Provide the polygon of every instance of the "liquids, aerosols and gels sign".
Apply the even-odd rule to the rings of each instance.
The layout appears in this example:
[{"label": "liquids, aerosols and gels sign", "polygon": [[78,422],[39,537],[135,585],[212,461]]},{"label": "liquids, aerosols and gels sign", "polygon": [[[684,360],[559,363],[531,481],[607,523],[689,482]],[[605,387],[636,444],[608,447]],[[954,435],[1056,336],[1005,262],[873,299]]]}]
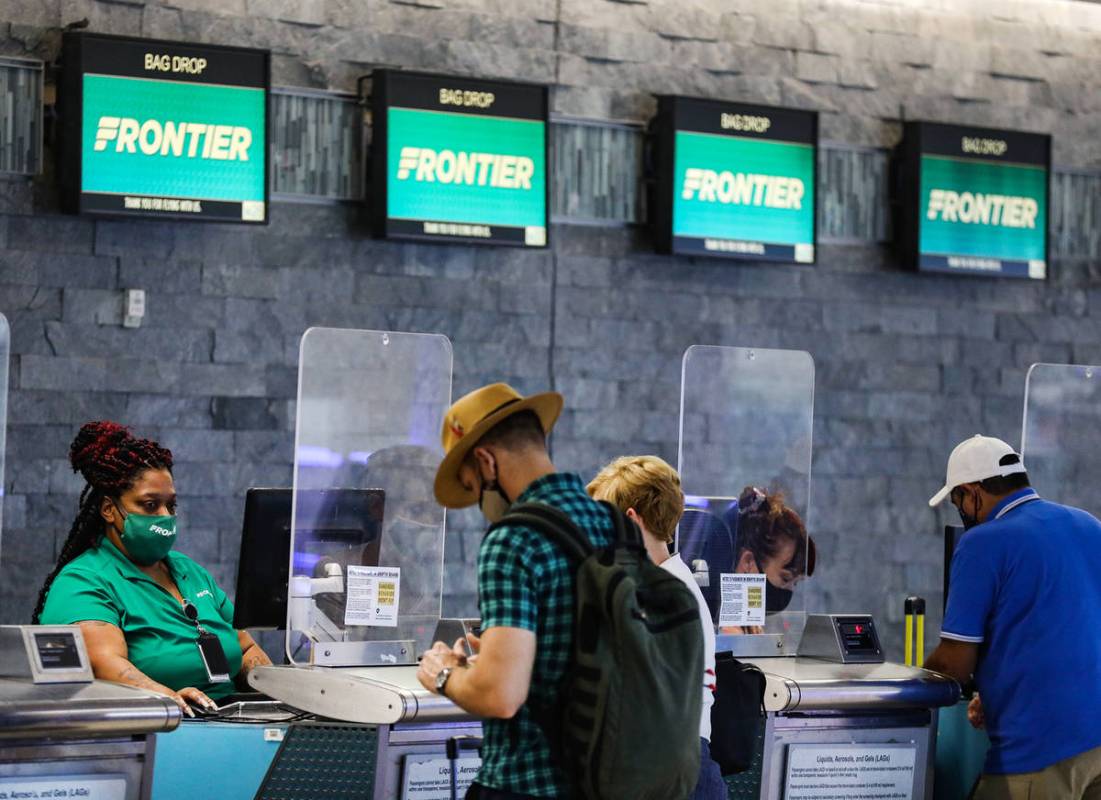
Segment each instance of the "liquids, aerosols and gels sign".
[{"label": "liquids, aerosols and gels sign", "polygon": [[916,122],[906,124],[901,163],[903,197],[900,241],[918,270],[1044,279],[1047,273],[1048,195],[1051,136],[990,129]]},{"label": "liquids, aerosols and gels sign", "polygon": [[547,134],[548,90],[543,86],[378,69],[372,73],[371,105],[374,130],[371,159],[375,229],[380,236],[395,238],[539,247],[547,245]]},{"label": "liquids, aerosols and gels sign", "polygon": [[815,259],[817,114],[813,112],[670,96],[658,97],[658,113],[651,125],[656,145],[657,178],[650,197],[658,249],[662,252],[784,262],[813,263]]},{"label": "liquids, aerosols and gels sign", "polygon": [[137,39],[78,32],[64,36],[64,70],[62,82],[63,162],[62,189],[68,209],[78,213],[157,217],[267,223],[268,187],[268,96],[271,58],[267,51]]}]

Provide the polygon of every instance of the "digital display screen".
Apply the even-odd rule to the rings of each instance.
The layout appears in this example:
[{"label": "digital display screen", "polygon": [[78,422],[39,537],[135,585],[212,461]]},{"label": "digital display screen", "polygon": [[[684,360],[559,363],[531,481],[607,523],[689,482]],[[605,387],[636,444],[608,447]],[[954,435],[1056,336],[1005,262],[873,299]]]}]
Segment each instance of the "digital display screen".
[{"label": "digital display screen", "polygon": [[879,649],[873,622],[870,618],[855,618],[851,619],[839,619],[836,624],[841,637],[843,647],[847,653],[876,653]]},{"label": "digital display screen", "polygon": [[661,252],[792,263],[815,262],[816,224],[817,116],[815,112],[669,96],[658,97],[658,113],[652,122],[658,175],[650,197],[656,244]]},{"label": "digital display screen", "polygon": [[57,633],[45,634],[35,633],[34,638],[37,652],[43,670],[58,669],[78,669],[82,666],[74,635],[69,633]]},{"label": "digital display screen", "polygon": [[373,130],[371,162],[375,227],[378,234],[390,238],[537,247],[547,246],[548,204],[547,87],[542,86],[377,69],[372,75],[371,101]]},{"label": "digital display screen", "polygon": [[63,124],[62,149],[64,163],[63,192],[68,210],[84,214],[266,223],[268,215],[268,92],[270,80],[270,55],[267,51],[156,41],[77,32],[65,34],[61,105]]},{"label": "digital display screen", "polygon": [[906,124],[900,169],[903,194],[900,240],[919,270],[1026,278],[1042,280],[1047,276],[1048,206],[1051,137],[1046,135],[917,122]]}]

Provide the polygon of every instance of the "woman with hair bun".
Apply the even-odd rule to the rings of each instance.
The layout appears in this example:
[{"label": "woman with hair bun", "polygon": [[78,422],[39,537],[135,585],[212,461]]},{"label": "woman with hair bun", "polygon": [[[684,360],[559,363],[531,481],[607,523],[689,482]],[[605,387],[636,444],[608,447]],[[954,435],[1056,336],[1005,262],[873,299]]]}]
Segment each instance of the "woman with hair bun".
[{"label": "woman with hair bun", "polygon": [[[724,515],[724,520],[732,533],[736,542],[734,572],[739,573],[758,573],[766,575],[765,594],[766,613],[772,614],[784,611],[790,603],[796,583],[804,577],[813,575],[816,558],[816,547],[799,515],[785,503],[785,495],[779,491],[767,492],[761,488],[750,486],[745,488]],[[761,633],[764,629],[748,628],[740,632]]]},{"label": "woman with hair bun", "polygon": [[69,458],[74,471],[81,473],[87,483],[80,496],[80,508],[54,568],[42,587],[32,620],[39,624],[80,624],[95,677],[167,694],[191,717],[192,707],[215,708],[214,700],[229,696],[251,668],[272,662],[247,632],[232,629],[233,605],[208,571],[185,555],[172,551],[176,538],[176,495],[172,474],[172,453],[154,441],[135,437],[126,428],[112,421],[85,423],[71,444]]}]

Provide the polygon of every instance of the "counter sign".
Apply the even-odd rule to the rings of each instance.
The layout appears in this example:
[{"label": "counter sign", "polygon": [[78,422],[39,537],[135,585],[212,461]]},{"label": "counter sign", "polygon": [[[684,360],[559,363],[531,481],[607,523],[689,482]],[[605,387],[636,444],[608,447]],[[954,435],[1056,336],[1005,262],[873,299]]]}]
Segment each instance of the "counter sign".
[{"label": "counter sign", "polygon": [[547,87],[378,69],[372,75],[371,103],[374,129],[371,161],[375,227],[380,236],[395,238],[541,247],[547,244]]},{"label": "counter sign", "polygon": [[917,122],[907,124],[900,159],[900,184],[902,188],[900,239],[908,257],[922,270],[1044,279],[1047,271],[1048,187],[1050,164],[1050,136],[1035,134]]},{"label": "counter sign", "polygon": [[162,217],[260,223],[267,222],[267,112],[270,55],[266,51],[137,39],[76,32],[65,34],[61,104],[63,119],[63,193],[69,210],[89,214]]},{"label": "counter sign", "polygon": [[785,262],[813,262],[815,258],[815,195],[817,115],[813,112],[667,96],[658,97],[658,113],[651,126],[655,139],[658,173],[651,198],[657,245],[663,252]]}]

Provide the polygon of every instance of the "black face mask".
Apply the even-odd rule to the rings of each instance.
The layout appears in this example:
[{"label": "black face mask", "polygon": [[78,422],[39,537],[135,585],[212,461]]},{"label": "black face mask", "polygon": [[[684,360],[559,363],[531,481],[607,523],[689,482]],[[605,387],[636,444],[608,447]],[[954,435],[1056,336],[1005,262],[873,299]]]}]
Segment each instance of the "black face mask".
[{"label": "black face mask", "polygon": [[[776,586],[766,577],[766,592],[765,596],[766,614],[771,614],[778,613],[785,610],[791,602],[794,593],[792,589],[787,589]],[[758,570],[761,574],[765,574],[765,571],[758,560],[754,557]]]},{"label": "black face mask", "polygon": [[[962,497],[960,504],[956,506],[963,527],[965,532],[980,523],[977,517],[966,514],[962,508]],[[978,510],[980,506],[980,501],[976,496],[975,501],[975,506]]]}]

